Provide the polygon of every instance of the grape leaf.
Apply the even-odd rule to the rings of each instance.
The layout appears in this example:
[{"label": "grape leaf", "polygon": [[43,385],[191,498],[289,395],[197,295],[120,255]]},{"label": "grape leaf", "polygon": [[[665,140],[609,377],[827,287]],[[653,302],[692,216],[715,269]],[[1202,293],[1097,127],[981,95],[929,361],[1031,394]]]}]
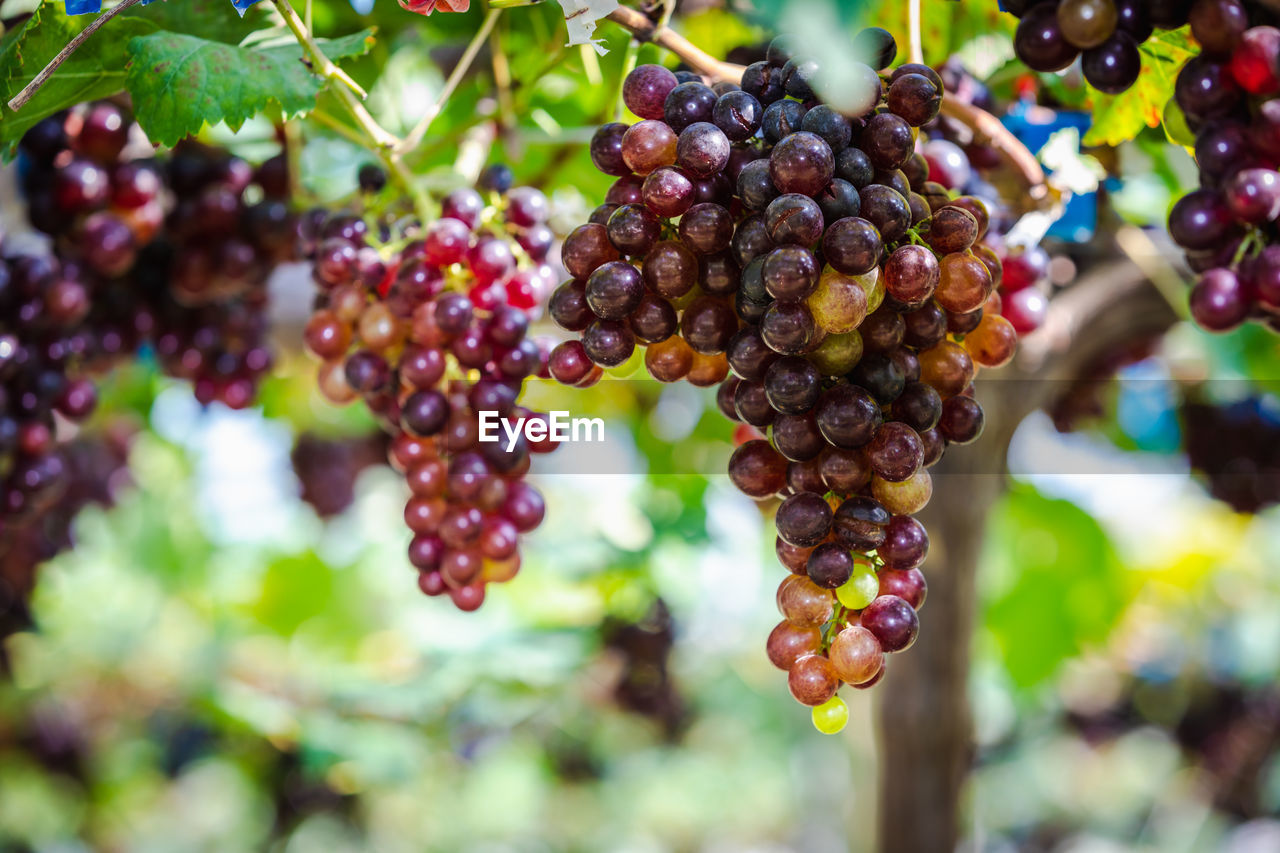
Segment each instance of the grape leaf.
[{"label": "grape leaf", "polygon": [[[16,143],[29,128],[48,116],[79,103],[111,96],[124,89],[126,57],[120,46],[126,40],[154,32],[155,25],[143,18],[120,16],[109,21],[68,58],[22,109],[15,113],[0,104],[0,146],[6,160],[11,157]],[[6,36],[0,50],[0,100],[6,102],[30,82],[73,37],[91,23],[93,18],[70,18],[55,0],[41,4],[21,28]]]},{"label": "grape leaf", "polygon": [[226,0],[170,0],[144,9],[134,8],[123,13],[123,17],[144,17],[154,23],[156,29],[199,36],[204,39],[232,44],[237,44],[261,25],[260,14],[247,19],[233,12]]},{"label": "grape leaf", "polygon": [[1118,145],[1134,138],[1146,127],[1159,127],[1164,119],[1166,105],[1173,97],[1177,74],[1181,68],[1196,52],[1190,38],[1188,28],[1171,31],[1156,31],[1140,48],[1142,67],[1137,82],[1122,94],[1112,96],[1096,92],[1092,102],[1094,123],[1082,143],[1087,146]]},{"label": "grape leaf", "polygon": [[[258,50],[220,43],[181,33],[159,32],[129,40],[128,49],[131,59],[125,84],[133,99],[135,117],[153,142],[168,146],[198,131],[206,124],[224,122],[234,130],[257,113],[275,105],[292,117],[312,109],[324,82],[303,64],[300,45],[288,45]],[[320,44],[331,59],[363,55],[372,45],[373,29]]]}]

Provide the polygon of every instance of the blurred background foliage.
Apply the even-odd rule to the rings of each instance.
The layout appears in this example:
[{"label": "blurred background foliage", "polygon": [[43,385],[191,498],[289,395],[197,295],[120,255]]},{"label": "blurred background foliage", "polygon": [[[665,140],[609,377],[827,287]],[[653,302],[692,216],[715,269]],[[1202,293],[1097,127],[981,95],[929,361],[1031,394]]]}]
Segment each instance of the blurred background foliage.
[{"label": "blurred background foliage", "polygon": [[[0,595],[5,630],[0,683],[0,852],[114,851],[707,851],[840,851],[872,849],[876,766],[870,695],[852,697],[852,724],[835,739],[817,735],[763,655],[778,571],[765,517],[720,476],[732,437],[709,392],[612,378],[586,393],[539,385],[534,404],[607,419],[618,473],[583,474],[582,447],[562,447],[535,478],[548,497],[548,521],[528,543],[522,573],[469,615],[420,596],[404,556],[403,479],[369,460],[381,454],[367,417],[323,404],[290,324],[307,306],[280,309],[280,363],[255,410],[204,409],[145,364],[113,378],[97,421],[131,433],[127,473],[114,480],[115,506],[83,510],[73,524],[76,547],[43,566],[28,604]],[[1097,390],[1102,414],[1063,436],[1042,412],[1021,425],[1009,455],[1013,485],[988,521],[971,692],[979,746],[967,814],[973,851],[1262,851],[1280,846],[1280,620],[1280,512],[1240,515],[1210,495],[1179,449],[1186,388],[1224,403],[1255,390],[1279,391],[1276,346],[1254,328],[1213,340],[1185,324]],[[580,221],[610,182],[591,168],[584,144],[595,124],[613,117],[624,64],[671,59],[602,25],[607,55],[565,46],[559,5],[548,3],[506,12],[492,44],[509,61],[512,86],[495,97],[487,71],[469,77],[437,120],[412,165],[447,186],[460,182],[459,151],[512,164],[520,180],[547,188],[566,224]],[[401,133],[434,97],[484,10],[421,19],[382,1],[366,17],[330,0],[311,5],[321,35],[378,26],[377,48],[351,66],[387,127]],[[840,50],[861,13],[901,33],[904,3],[762,0],[751,13],[704,1],[681,4],[680,32],[715,55],[749,59],[781,21],[825,50]],[[1155,224],[1193,173],[1186,153],[1149,128],[1109,157],[1112,223]],[[1017,75],[995,1],[929,2],[925,23],[930,62],[971,56],[1000,98],[1011,99]],[[309,123],[302,168],[312,200],[349,199],[361,150]],[[273,135],[269,123],[250,122],[239,134],[208,133],[248,155]],[[350,506],[312,506],[351,488]],[[1097,259],[1088,247],[1074,255],[1082,269]]]}]

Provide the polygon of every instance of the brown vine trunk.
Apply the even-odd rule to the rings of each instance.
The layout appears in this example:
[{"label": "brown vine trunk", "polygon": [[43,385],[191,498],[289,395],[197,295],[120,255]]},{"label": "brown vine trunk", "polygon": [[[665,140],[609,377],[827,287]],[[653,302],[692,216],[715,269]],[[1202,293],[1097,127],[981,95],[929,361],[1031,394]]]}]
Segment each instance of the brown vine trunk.
[{"label": "brown vine trunk", "polygon": [[1127,342],[1162,333],[1177,318],[1133,260],[1100,265],[1053,301],[1045,327],[1027,340],[1015,364],[985,378],[978,390],[988,417],[985,434],[977,444],[952,449],[934,471],[935,498],[921,516],[930,533],[931,547],[927,565],[929,588],[918,641],[906,654],[895,655],[882,687],[879,706],[880,780],[878,811],[878,850],[882,853],[951,853],[967,832],[960,806],[973,757],[972,722],[967,689],[976,607],[976,581],[987,516],[1006,488],[1005,458],[1014,432],[1027,415],[1054,399],[1066,384],[1086,374],[1093,361]]}]

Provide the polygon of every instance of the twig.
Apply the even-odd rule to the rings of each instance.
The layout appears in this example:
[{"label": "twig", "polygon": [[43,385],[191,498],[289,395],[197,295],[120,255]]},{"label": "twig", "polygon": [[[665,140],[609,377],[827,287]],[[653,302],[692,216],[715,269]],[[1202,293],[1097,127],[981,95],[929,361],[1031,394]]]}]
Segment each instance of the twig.
[{"label": "twig", "polygon": [[623,6],[608,14],[608,19],[632,32],[635,37],[642,41],[651,41],[669,50],[700,74],[718,80],[740,84],[744,66],[719,61],[668,27],[655,24],[639,11]]},{"label": "twig", "polygon": [[[288,0],[271,0],[302,48],[312,71],[325,80],[340,83],[331,89],[343,104],[358,126],[373,144],[374,149],[399,184],[411,197],[418,214],[424,221],[429,217],[430,204],[396,151],[401,140],[381,126],[365,107],[356,94],[360,87],[352,88],[354,82],[326,56]],[[339,126],[334,122],[331,127]]]},{"label": "twig", "polygon": [[1181,320],[1190,319],[1187,284],[1181,275],[1147,233],[1137,226],[1125,225],[1118,230],[1115,236],[1117,245],[1143,272]]},{"label": "twig", "polygon": [[910,61],[919,64],[923,64],[924,60],[921,29],[921,13],[920,0],[910,0],[908,9],[909,15],[909,47]]},{"label": "twig", "polygon": [[413,149],[422,141],[433,120],[437,117],[471,66],[476,56],[491,32],[502,10],[496,8],[490,10],[476,34],[453,70],[436,100],[428,109],[417,124],[397,147],[397,153],[404,153]]},{"label": "twig", "polygon": [[510,64],[503,45],[500,31],[494,28],[489,39],[494,82],[497,89],[501,122],[505,132],[516,125],[516,115],[513,104],[512,87],[513,83]]},{"label": "twig", "polygon": [[83,30],[74,37],[35,77],[32,81],[8,102],[9,109],[15,112],[21,109],[47,81],[60,65],[103,25],[123,11],[142,1],[140,0],[123,0],[119,4],[100,14]]},{"label": "twig", "polygon": [[308,113],[311,119],[329,128],[350,142],[361,147],[366,147],[367,140],[349,126],[330,115],[322,109],[317,108]]},{"label": "twig", "polygon": [[1048,187],[1043,169],[1034,155],[994,116],[982,109],[953,97],[943,99],[941,110],[942,114],[965,125],[979,137],[989,143],[1020,178],[1029,196],[1038,208],[1047,208],[1053,204],[1053,199]]}]

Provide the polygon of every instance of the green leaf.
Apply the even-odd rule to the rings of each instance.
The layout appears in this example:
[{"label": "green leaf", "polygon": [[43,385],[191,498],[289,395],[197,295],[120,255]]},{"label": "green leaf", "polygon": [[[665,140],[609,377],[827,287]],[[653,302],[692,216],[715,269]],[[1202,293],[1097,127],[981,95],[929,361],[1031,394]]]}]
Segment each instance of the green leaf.
[{"label": "green leaf", "polygon": [[985,595],[983,623],[995,641],[1011,680],[1020,687],[1031,687],[1051,677],[1064,660],[1081,652],[1087,645],[1104,641],[1133,592],[1106,532],[1091,516],[1069,501],[1049,498],[1027,485],[1016,485],[992,513],[984,555],[982,586]]},{"label": "green leaf", "polygon": [[[26,105],[16,113],[0,104],[0,146],[6,159],[12,156],[16,143],[28,129],[46,117],[79,103],[112,96],[124,89],[126,56],[121,46],[130,39],[154,32],[156,25],[144,19],[121,16],[108,22],[67,59]],[[0,46],[0,101],[6,102],[29,83],[67,43],[93,21],[93,16],[67,17],[60,2],[52,0],[40,6],[22,27],[6,35]]]},{"label": "green leaf", "polygon": [[[154,144],[172,145],[209,124],[224,122],[234,130],[255,114],[275,106],[291,117],[312,109],[324,82],[303,64],[301,47],[295,44],[258,50],[230,45],[180,33],[160,32],[132,39],[127,46],[131,57],[126,84],[133,99],[136,118]],[[372,29],[321,44],[330,59],[362,55],[372,46]]]},{"label": "green leaf", "polygon": [[[1196,54],[1186,27],[1171,32],[1158,31],[1140,46],[1142,66],[1137,82],[1123,94],[1112,96],[1098,93],[1093,102],[1093,125],[1083,140],[1084,146],[1117,145],[1135,138],[1146,127],[1158,127],[1164,122],[1166,105],[1172,100],[1177,74],[1186,61]],[[1176,139],[1180,133],[1171,128],[1170,139]]]},{"label": "green leaf", "polygon": [[160,30],[198,36],[204,39],[232,44],[238,44],[251,33],[261,28],[264,6],[252,6],[242,19],[228,0],[167,0],[144,7],[135,7],[123,13],[121,17],[144,18]]}]

